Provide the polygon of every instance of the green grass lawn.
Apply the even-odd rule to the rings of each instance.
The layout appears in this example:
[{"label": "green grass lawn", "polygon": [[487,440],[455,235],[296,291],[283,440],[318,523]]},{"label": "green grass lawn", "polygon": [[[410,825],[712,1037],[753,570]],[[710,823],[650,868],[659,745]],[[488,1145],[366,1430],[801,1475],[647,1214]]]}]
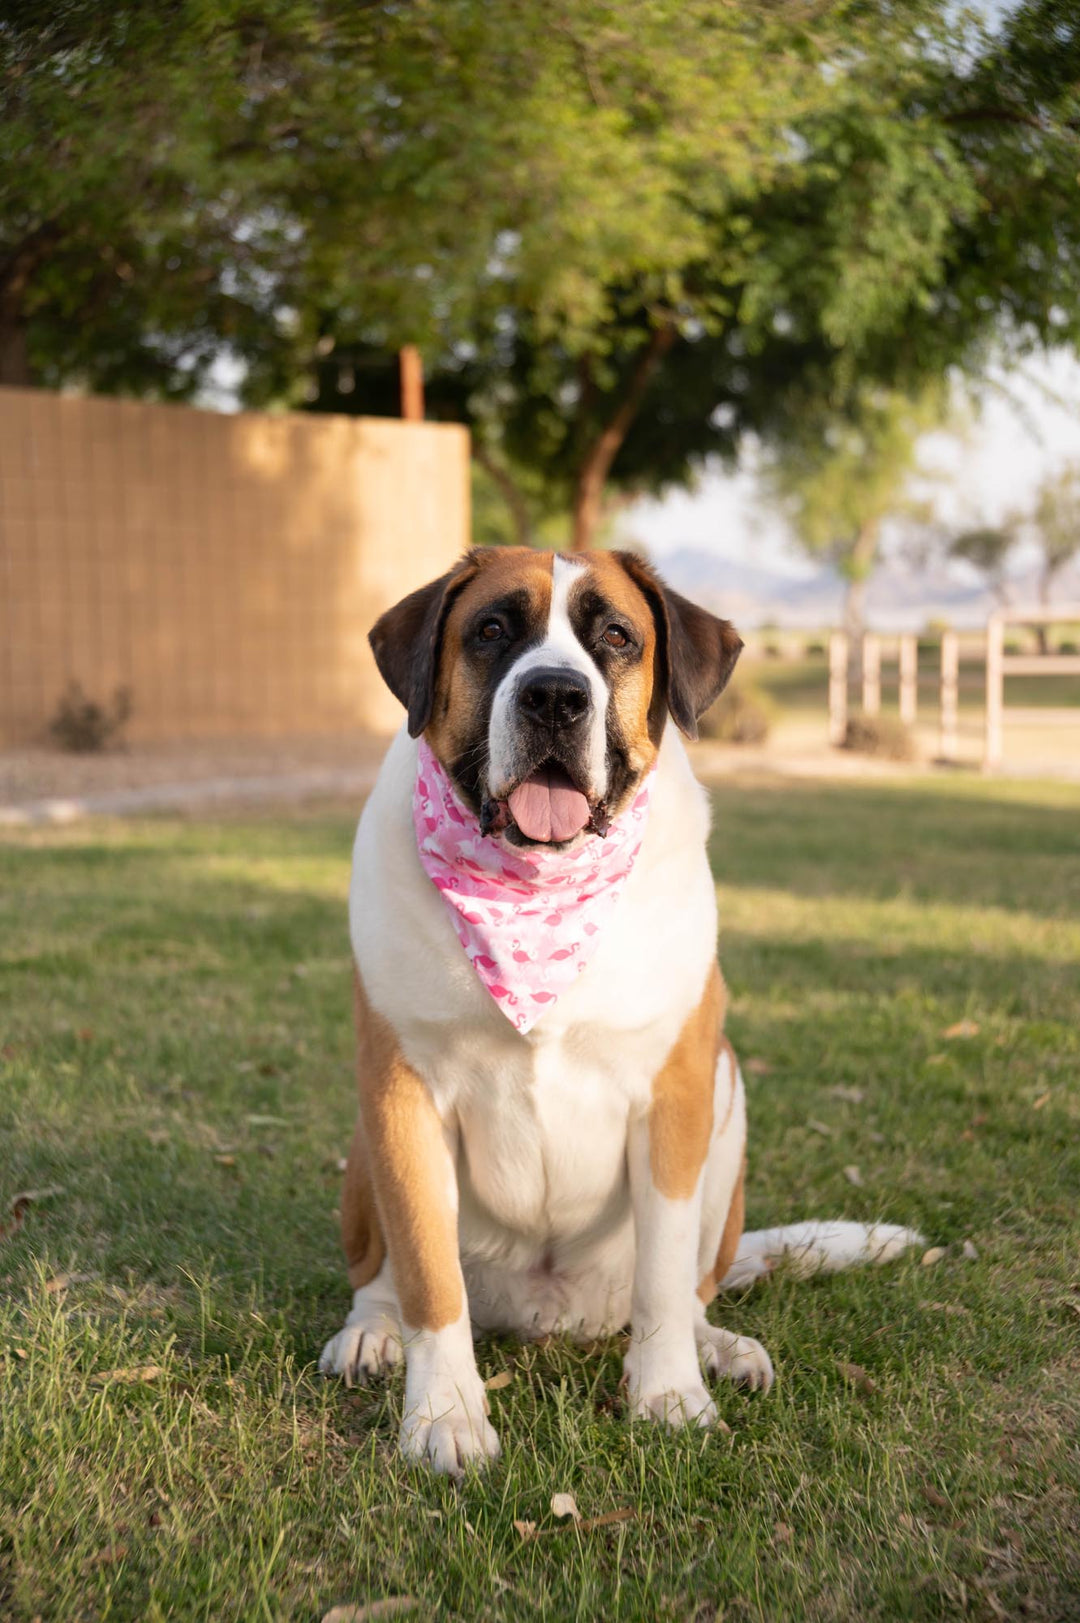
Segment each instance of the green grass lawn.
[{"label": "green grass lawn", "polygon": [[[0,1243],[0,1616],[6,1620],[319,1619],[335,1604],[411,1595],[416,1618],[826,1620],[1080,1618],[1080,794],[1075,789],[914,779],[883,784],[731,783],[717,793],[714,848],[733,1036],[749,1068],[751,1226],[829,1214],[917,1223],[944,1258],[800,1283],[783,1276],[720,1308],[723,1322],[764,1340],[779,1374],[768,1399],[721,1389],[728,1434],[664,1435],[619,1415],[619,1350],[481,1344],[482,1371],[513,1376],[491,1399],[505,1455],[487,1477],[454,1485],[405,1468],[394,1453],[402,1385],[350,1392],[316,1377],[313,1362],[348,1305],[334,1216],[353,1105],[345,901],[351,819],[329,812],[208,824],[166,820],[17,835],[0,844],[0,1219],[18,1190],[50,1191]],[[572,1492],[585,1519],[624,1509],[631,1518],[581,1530],[551,1515],[552,1494]]]}]

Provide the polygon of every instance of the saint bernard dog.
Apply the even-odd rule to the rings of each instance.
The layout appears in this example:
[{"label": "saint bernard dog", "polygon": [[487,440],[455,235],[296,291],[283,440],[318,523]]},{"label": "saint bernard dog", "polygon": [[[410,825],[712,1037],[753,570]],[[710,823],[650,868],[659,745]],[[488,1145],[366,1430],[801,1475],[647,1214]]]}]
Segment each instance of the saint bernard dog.
[{"label": "saint bernard dog", "polygon": [[809,1224],[744,1236],[745,1098],[738,1062],[724,1031],[726,992],[716,959],[717,908],[706,850],[709,810],[682,743],[729,680],[743,643],[732,626],[668,588],[648,564],[628,552],[573,556],[510,548],[476,552],[381,616],[369,637],[381,675],[408,712],[358,824],[350,894],[360,1108],[346,1169],[340,1215],[354,1305],[319,1367],[358,1382],[405,1361],[401,1452],[453,1475],[500,1452],[473,1349],[473,1329],[534,1338],[562,1332],[588,1341],[630,1327],[623,1374],[630,1415],[678,1426],[710,1427],[718,1415],[706,1382],[724,1377],[767,1392],[774,1375],[760,1342],[710,1322],[706,1311],[720,1285],[750,1281],[786,1252],[808,1269],[891,1257],[915,1236],[891,1225]]}]

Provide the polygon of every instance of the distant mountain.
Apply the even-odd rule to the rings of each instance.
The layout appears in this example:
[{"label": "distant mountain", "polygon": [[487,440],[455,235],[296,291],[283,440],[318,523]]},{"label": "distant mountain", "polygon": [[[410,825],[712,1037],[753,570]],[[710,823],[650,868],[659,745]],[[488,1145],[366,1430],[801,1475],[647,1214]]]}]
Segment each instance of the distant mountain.
[{"label": "distant mountain", "polygon": [[[691,546],[665,551],[656,561],[666,579],[680,591],[749,629],[769,624],[792,629],[821,629],[841,623],[846,583],[834,568],[826,564],[800,575],[774,571]],[[976,581],[964,566],[934,565],[918,571],[895,560],[881,563],[869,582],[866,613],[870,627],[883,632],[920,631],[931,620],[942,620],[958,629],[981,628],[995,604],[991,593]],[[1037,600],[1037,578],[1031,570],[1010,580],[1011,601],[1028,604]],[[1055,596],[1061,602],[1080,603],[1080,563],[1061,576]]]}]

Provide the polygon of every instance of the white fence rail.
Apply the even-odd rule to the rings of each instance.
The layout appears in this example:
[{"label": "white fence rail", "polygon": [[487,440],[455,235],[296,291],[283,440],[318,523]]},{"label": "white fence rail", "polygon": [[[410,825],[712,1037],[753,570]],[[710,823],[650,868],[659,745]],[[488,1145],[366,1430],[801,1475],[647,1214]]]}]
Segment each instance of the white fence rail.
[{"label": "white fence rail", "polygon": [[[1005,627],[1080,622],[1080,605],[1059,605],[1053,609],[1019,608],[999,611],[988,619],[985,638],[985,715],[982,762],[984,771],[993,771],[1003,763],[1005,714],[1016,720],[1037,718],[1040,723],[1080,723],[1080,706],[1066,711],[1043,711],[1006,706],[1004,684],[1007,676],[1080,676],[1080,655],[1066,654],[1030,655],[1005,653]],[[873,717],[881,712],[883,643],[896,648],[898,705],[901,722],[911,727],[917,720],[919,705],[919,639],[907,633],[891,637],[866,632],[859,641],[857,679],[863,713]],[[941,633],[937,685],[940,760],[951,763],[958,759],[960,668],[960,639],[955,631]],[[832,632],[829,642],[829,738],[832,745],[842,745],[847,732],[852,667],[850,642],[845,632]]]},{"label": "white fence rail", "polygon": [[1047,625],[1080,620],[1080,605],[1060,605],[1053,608],[1011,608],[995,612],[988,621],[986,639],[986,700],[983,769],[990,772],[1001,765],[1004,752],[1004,723],[1006,711],[1004,700],[1004,680],[1009,675],[1080,675],[1080,655],[1010,655],[1005,652],[1004,637],[1006,625]]}]

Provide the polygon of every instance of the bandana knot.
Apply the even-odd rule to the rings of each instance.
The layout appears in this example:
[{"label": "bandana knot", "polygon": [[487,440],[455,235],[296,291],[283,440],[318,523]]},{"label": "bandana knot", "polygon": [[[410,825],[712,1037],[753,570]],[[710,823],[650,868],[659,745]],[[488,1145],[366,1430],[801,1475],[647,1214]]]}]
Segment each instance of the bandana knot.
[{"label": "bandana knot", "polygon": [[648,773],[630,805],[612,821],[605,839],[592,835],[572,850],[555,850],[543,845],[514,848],[480,832],[478,820],[460,799],[446,770],[421,737],[413,800],[413,817],[421,865],[443,898],[467,958],[503,1013],[520,1032],[526,1033],[586,968],[637,859],[645,829],[655,768]]}]

